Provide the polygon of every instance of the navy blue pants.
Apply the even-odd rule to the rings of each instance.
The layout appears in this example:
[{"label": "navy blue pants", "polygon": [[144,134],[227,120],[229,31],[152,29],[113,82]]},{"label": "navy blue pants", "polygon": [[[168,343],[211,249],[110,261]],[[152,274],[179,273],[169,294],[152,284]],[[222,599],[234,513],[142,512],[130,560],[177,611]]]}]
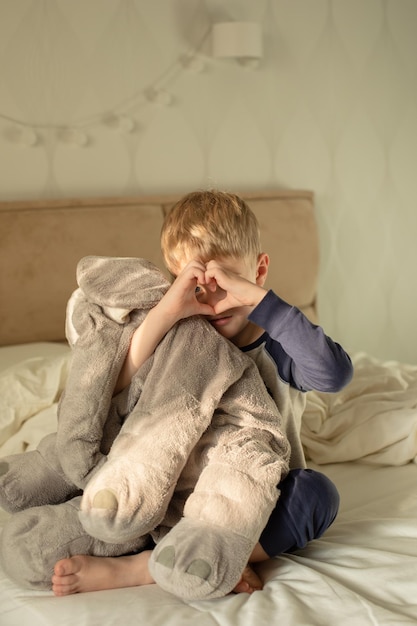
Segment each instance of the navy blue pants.
[{"label": "navy blue pants", "polygon": [[305,546],[308,542],[321,536],[334,520],[338,511],[340,498],[335,485],[322,473],[309,469],[293,469],[278,486],[280,494],[276,507],[272,513],[266,526],[260,537],[260,543],[265,552],[271,557],[284,553],[292,552]]}]

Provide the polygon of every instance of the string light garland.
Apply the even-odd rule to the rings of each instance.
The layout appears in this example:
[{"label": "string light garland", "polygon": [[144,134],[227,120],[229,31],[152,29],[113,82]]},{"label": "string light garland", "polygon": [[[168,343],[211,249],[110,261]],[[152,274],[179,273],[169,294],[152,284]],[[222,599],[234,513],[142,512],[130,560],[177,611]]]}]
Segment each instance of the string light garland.
[{"label": "string light garland", "polygon": [[258,67],[262,51],[261,26],[252,22],[227,22],[216,24],[205,32],[198,45],[192,50],[182,54],[156,79],[110,110],[92,115],[71,123],[54,124],[32,123],[0,113],[0,119],[12,124],[4,132],[5,138],[12,143],[27,147],[36,147],[42,144],[42,133],[52,131],[59,142],[63,145],[84,148],[91,144],[91,128],[102,126],[126,136],[135,132],[138,126],[134,116],[141,106],[152,106],[169,107],[175,103],[174,95],[168,87],[185,71],[199,73],[205,70],[208,57],[200,52],[211,34],[214,58],[235,58],[241,67],[254,69]]},{"label": "string light garland", "polygon": [[210,30],[205,33],[197,47],[193,51],[184,53],[156,79],[144,88],[136,92],[126,100],[117,104],[113,109],[91,115],[69,124],[61,124],[33,123],[0,113],[0,119],[11,124],[4,132],[4,137],[13,144],[34,148],[42,144],[42,132],[53,131],[58,141],[64,145],[82,148],[87,147],[91,142],[90,133],[92,128],[102,126],[125,135],[133,134],[138,127],[134,116],[141,106],[152,105],[163,107],[171,106],[175,101],[174,95],[168,88],[184,71],[201,72],[205,69],[206,63],[200,51],[210,34]]}]

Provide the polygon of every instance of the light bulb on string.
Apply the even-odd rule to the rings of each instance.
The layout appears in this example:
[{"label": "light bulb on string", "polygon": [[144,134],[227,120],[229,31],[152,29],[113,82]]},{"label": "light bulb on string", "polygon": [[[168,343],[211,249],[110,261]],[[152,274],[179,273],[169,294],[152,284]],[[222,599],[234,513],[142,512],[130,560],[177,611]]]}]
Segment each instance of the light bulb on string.
[{"label": "light bulb on string", "polygon": [[124,134],[129,134],[134,132],[136,128],[136,124],[135,120],[131,117],[127,115],[123,114],[117,114],[113,113],[105,117],[103,121],[105,125],[113,130],[116,130]]},{"label": "light bulb on string", "polygon": [[187,53],[180,57],[180,63],[185,69],[195,73],[200,73],[204,71],[206,67],[206,64],[202,57],[196,54]]},{"label": "light bulb on string", "polygon": [[148,89],[145,94],[147,99],[151,102],[161,106],[170,106],[173,102],[174,98],[173,98],[172,94],[164,90],[160,90],[153,88]]},{"label": "light bulb on string", "polygon": [[87,146],[89,142],[89,138],[86,132],[77,128],[64,128],[59,130],[58,135],[59,140],[65,144],[76,147],[82,148]]},{"label": "light bulb on string", "polygon": [[39,143],[39,135],[33,128],[24,126],[19,126],[15,125],[7,130],[5,134],[8,140],[15,144],[20,145],[27,147],[36,147]]}]

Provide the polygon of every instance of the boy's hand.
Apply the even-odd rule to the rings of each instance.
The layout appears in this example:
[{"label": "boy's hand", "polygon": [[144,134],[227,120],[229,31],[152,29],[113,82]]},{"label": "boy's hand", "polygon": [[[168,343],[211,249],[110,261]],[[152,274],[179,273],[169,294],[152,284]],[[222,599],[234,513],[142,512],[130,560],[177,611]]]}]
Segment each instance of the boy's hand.
[{"label": "boy's hand", "polygon": [[243,277],[220,264],[219,262],[213,260],[208,262],[206,266],[205,277],[206,284],[208,289],[213,292],[220,289],[223,293],[222,297],[213,305],[216,315],[233,308],[240,307],[249,307],[252,309],[257,306],[267,293],[267,290],[248,279]]},{"label": "boy's hand", "polygon": [[198,285],[204,285],[206,281],[205,275],[206,269],[205,265],[197,260],[193,260],[186,265],[177,277],[159,303],[155,307],[160,315],[164,315],[170,322],[173,326],[179,320],[195,315],[213,315],[215,312],[212,306],[199,301],[198,297]]}]

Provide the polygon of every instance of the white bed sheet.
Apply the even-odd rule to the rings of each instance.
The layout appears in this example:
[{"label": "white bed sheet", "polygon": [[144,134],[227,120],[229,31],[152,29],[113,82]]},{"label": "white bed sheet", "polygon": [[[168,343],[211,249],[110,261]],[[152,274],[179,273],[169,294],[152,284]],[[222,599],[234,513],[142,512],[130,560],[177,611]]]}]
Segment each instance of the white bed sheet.
[{"label": "white bed sheet", "polygon": [[[276,623],[285,626],[356,626],[417,624],[417,465],[413,463],[396,466],[377,465],[374,458],[372,463],[348,462],[325,465],[311,465],[329,475],[335,482],[341,494],[341,509],[336,521],[323,537],[296,554],[279,557],[259,566],[265,582],[265,589],[250,596],[245,594],[233,595],[220,599],[186,603],[154,586],[98,592],[55,599],[51,592],[35,592],[20,588],[6,577],[0,565],[0,626],[111,626],[115,625],[162,626],[194,625],[203,626],[269,626]],[[19,450],[34,446],[45,428],[53,428],[56,388],[50,387],[50,405],[41,410],[49,414],[36,433],[30,425],[40,414],[28,418],[14,435],[12,448]],[[46,360],[41,366],[42,373],[52,364],[65,368],[67,349],[60,346],[47,346]],[[5,363],[13,368],[22,359],[39,354],[39,347],[32,346],[28,355],[22,347],[14,360],[2,359],[5,348],[0,349],[0,371]],[[9,516],[0,510],[0,528]],[[59,376],[54,385],[59,389],[61,382]],[[395,411],[391,417],[395,423]]]},{"label": "white bed sheet", "polygon": [[[5,626],[116,626],[184,626],[188,625],[251,626],[269,626],[276,623],[285,626],[361,626],[417,624],[417,467],[414,463],[399,467],[381,467],[349,462],[321,467],[335,482],[341,494],[341,509],[336,521],[323,537],[296,554],[278,557],[264,564],[260,570],[266,582],[264,590],[249,596],[245,594],[233,595],[220,599],[186,603],[154,586],[97,592],[55,599],[52,593],[28,591],[18,587],[0,571],[0,625]],[[8,516],[3,512],[2,521]]]}]

